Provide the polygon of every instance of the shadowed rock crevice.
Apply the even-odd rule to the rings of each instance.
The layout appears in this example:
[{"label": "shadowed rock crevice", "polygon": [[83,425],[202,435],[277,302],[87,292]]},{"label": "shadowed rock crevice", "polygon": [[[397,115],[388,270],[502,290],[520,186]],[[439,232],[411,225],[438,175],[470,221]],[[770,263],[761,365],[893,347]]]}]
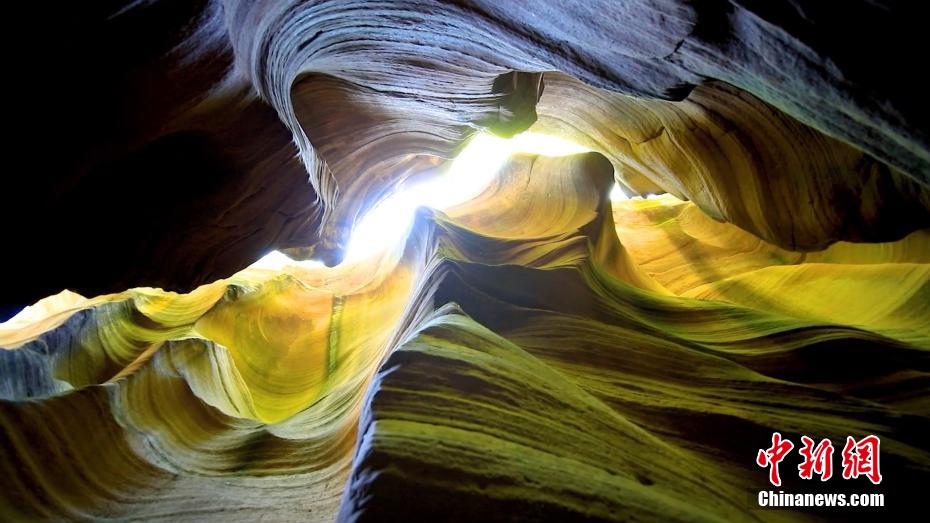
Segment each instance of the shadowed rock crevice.
[{"label": "shadowed rock crevice", "polygon": [[[781,464],[784,492],[881,493],[888,504],[868,517],[919,513],[930,470],[930,145],[916,50],[921,49],[917,2],[599,1],[568,2],[276,0],[154,1],[65,6],[10,17],[11,24],[42,21],[29,46],[10,47],[15,70],[10,156],[28,167],[10,172],[3,208],[5,276],[1,308],[0,359],[0,520],[342,521],[421,520],[473,521],[841,521],[864,514],[854,510],[760,510],[755,495],[774,488],[754,459],[776,431],[798,444],[802,435],[830,439],[837,448],[833,481],[800,480],[795,452]],[[489,146],[463,173],[487,185],[456,186],[436,208],[388,207],[440,180],[457,180],[471,145],[503,145],[479,133],[523,139],[548,134],[545,150],[511,155]],[[882,483],[838,478],[845,437],[880,436]],[[404,223],[398,242],[354,258],[345,254],[371,210],[387,208],[376,219]]]}]

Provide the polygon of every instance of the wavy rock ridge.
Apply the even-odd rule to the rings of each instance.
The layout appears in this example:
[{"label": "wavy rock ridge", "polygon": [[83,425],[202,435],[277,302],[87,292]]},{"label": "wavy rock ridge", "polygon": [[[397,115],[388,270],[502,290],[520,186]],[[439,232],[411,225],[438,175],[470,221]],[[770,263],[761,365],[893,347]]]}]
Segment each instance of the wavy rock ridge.
[{"label": "wavy rock ridge", "polygon": [[[353,223],[398,184],[452,155],[477,128],[510,135],[534,125],[552,130],[605,154],[618,168],[618,178],[635,192],[667,192],[693,200],[706,212],[789,249],[818,250],[836,241],[892,241],[929,225],[930,141],[917,70],[905,63],[908,50],[920,48],[919,5],[899,2],[851,2],[839,17],[819,2],[784,3],[654,0],[627,2],[590,1],[544,6],[521,2],[222,0],[188,3],[160,0],[95,7],[77,6],[36,14],[81,60],[62,58],[57,69],[33,67],[37,101],[23,105],[21,145],[11,148],[25,158],[47,158],[50,168],[24,182],[4,209],[4,223],[27,223],[11,231],[11,243],[32,256],[11,256],[12,271],[22,275],[7,291],[2,307],[22,306],[67,287],[89,296],[149,285],[183,292],[230,275],[272,249],[291,249],[292,255],[338,263]],[[99,207],[110,211],[107,236],[61,235],[59,225]],[[61,144],[62,154],[49,156],[46,142],[29,141],[55,121],[80,122],[81,128]],[[62,78],[81,78],[73,98],[86,103],[51,103]],[[80,253],[67,264],[55,263],[64,251]],[[168,203],[154,207],[137,204],[144,199]]]},{"label": "wavy rock ridge", "polygon": [[[885,493],[890,511],[915,511],[930,468],[930,130],[912,64],[900,68],[893,58],[919,47],[918,8],[898,2],[847,2],[840,18],[826,3],[736,1],[536,2],[288,0],[184,2],[161,1],[61,8],[46,26],[87,60],[80,67],[67,58],[49,76],[87,79],[72,88],[83,104],[31,104],[29,122],[82,122],[57,155],[20,149],[50,163],[14,190],[2,222],[13,224],[3,308],[43,299],[0,327],[0,520],[309,520],[750,521],[846,519],[850,511],[759,511],[754,494],[770,485],[753,460],[775,430],[792,439],[880,435],[883,483],[831,480],[817,491]],[[513,155],[482,195],[444,211],[420,209],[403,244],[365,260],[341,263],[353,226],[378,203],[408,184],[435,176],[478,129],[509,136],[528,129],[573,140],[593,152],[565,157]],[[248,267],[270,248],[333,266]],[[630,194],[668,193],[658,197],[610,201],[614,183]],[[786,460],[784,491],[806,490]]]},{"label": "wavy rock ridge", "polygon": [[[531,519],[764,520],[744,500],[747,483],[763,489],[765,479],[749,458],[772,430],[840,439],[847,433],[881,435],[886,490],[901,494],[930,472],[926,387],[930,344],[930,269],[923,235],[884,246],[836,245],[817,260],[778,259],[779,248],[702,215],[694,205],[671,199],[615,202],[616,231],[607,194],[613,169],[601,156],[590,154],[563,158],[515,157],[483,195],[444,214],[421,212],[402,253],[367,262],[370,267],[251,269],[183,296],[143,288],[96,299],[50,303],[44,319],[5,333],[2,370],[7,379],[3,401],[5,508],[11,518],[163,517],[172,519],[235,518],[376,520],[403,514],[413,518],[508,519],[519,513]],[[896,281],[896,292],[860,278],[862,294],[874,306],[859,313],[833,307],[850,325],[839,323],[824,303],[793,309],[790,301],[843,290],[855,270]],[[728,274],[706,275],[687,258],[706,259],[713,248],[734,261]],[[807,282],[786,292],[768,282],[775,268],[796,273],[778,282]],[[535,216],[519,202],[536,205],[547,198],[548,215]],[[854,266],[842,261],[857,250],[869,250]],[[742,290],[756,284],[776,297]],[[682,247],[674,239],[690,233],[692,241]],[[640,242],[621,245],[616,232]],[[672,244],[680,259],[662,255]]]}]

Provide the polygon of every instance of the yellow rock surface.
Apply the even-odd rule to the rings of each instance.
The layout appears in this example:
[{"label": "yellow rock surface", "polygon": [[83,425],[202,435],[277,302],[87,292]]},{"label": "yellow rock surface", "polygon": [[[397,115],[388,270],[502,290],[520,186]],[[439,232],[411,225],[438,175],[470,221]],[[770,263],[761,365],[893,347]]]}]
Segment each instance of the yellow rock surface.
[{"label": "yellow rock surface", "polygon": [[[167,518],[322,520],[391,514],[439,518],[455,505],[466,520],[491,510],[505,515],[537,510],[558,518],[677,520],[781,520],[779,511],[760,513],[741,501],[748,486],[765,489],[766,475],[751,462],[772,431],[834,438],[870,433],[880,435],[888,489],[924,478],[930,469],[930,456],[920,435],[927,429],[930,264],[926,230],[890,244],[835,244],[825,251],[801,255],[772,245],[733,225],[720,223],[672,196],[610,202],[611,165],[595,154],[558,157],[513,156],[499,179],[473,200],[442,212],[421,209],[403,246],[335,269],[291,263],[275,269],[255,267],[182,295],[145,288],[89,299],[67,292],[44,300],[3,327],[1,418],[4,452],[0,460],[4,519]],[[421,492],[420,501],[410,501],[404,492]]]}]

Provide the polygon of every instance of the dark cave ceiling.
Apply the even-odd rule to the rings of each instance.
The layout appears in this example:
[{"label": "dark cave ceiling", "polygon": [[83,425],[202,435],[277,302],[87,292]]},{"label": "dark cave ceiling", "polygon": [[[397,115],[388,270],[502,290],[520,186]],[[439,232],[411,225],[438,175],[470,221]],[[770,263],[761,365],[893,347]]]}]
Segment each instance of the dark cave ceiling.
[{"label": "dark cave ceiling", "polygon": [[[904,507],[930,472],[930,128],[917,56],[926,47],[920,2],[711,0],[443,1],[150,1],[27,7],[10,20],[42,20],[42,46],[12,54],[10,67],[27,79],[11,102],[13,172],[4,201],[6,282],[0,304],[7,315],[43,299],[0,328],[2,516],[14,519],[166,518],[171,519],[380,520],[390,516],[440,520],[777,520],[785,513],[757,511],[746,501],[766,480],[751,460],[774,430],[841,440],[847,435],[881,435],[887,491]],[[477,197],[443,209],[420,209],[403,243],[371,258],[343,263],[353,228],[373,208],[406,185],[442,173],[477,133],[507,138],[527,132],[559,137],[589,152],[571,155],[515,154]],[[248,267],[274,249],[327,267],[291,262],[275,268]],[[627,194],[655,198],[611,199],[615,183]],[[837,515],[809,512],[791,518],[828,519]]]}]

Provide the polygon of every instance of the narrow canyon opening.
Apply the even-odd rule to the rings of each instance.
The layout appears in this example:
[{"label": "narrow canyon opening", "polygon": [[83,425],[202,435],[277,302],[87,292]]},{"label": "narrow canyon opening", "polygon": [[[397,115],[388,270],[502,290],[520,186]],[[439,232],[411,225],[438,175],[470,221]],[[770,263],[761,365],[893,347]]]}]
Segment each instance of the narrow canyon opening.
[{"label": "narrow canyon opening", "polygon": [[11,54],[26,61],[12,106],[10,155],[31,166],[4,182],[5,261],[0,306],[0,521],[166,520],[175,521],[827,521],[920,514],[930,469],[930,143],[920,69],[912,63],[926,17],[912,3],[850,0],[838,8],[818,1],[727,2],[574,0],[565,2],[288,0],[116,1],[96,6],[73,4],[13,16],[11,21],[41,21],[42,30]]}]

